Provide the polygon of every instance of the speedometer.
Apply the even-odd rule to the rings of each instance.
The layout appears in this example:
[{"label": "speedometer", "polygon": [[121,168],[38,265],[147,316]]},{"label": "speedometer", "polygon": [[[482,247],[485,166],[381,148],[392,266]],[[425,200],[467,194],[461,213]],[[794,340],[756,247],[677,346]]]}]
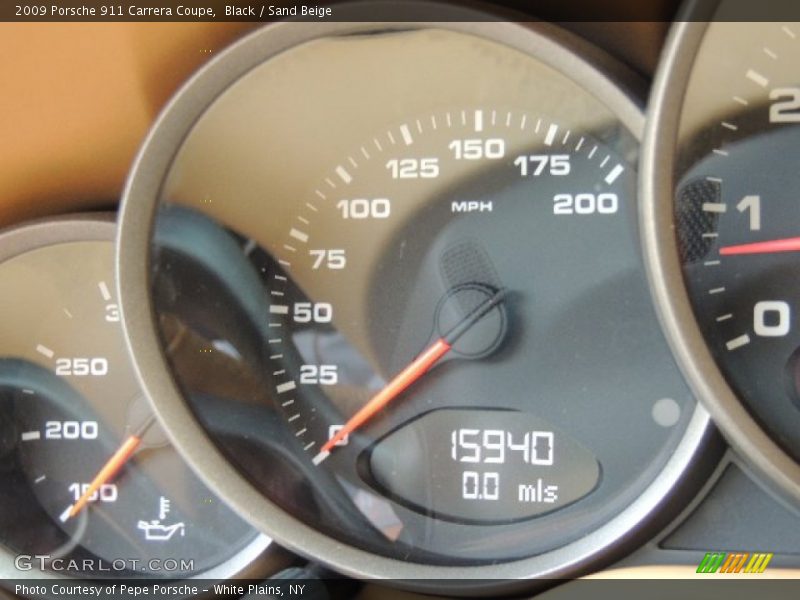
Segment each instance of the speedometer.
[{"label": "speedometer", "polygon": [[[308,202],[301,203],[275,255],[277,266],[263,253],[253,252],[272,296],[269,308],[274,388],[287,423],[315,465],[354,477],[362,453],[367,480],[402,503],[458,521],[507,522],[561,509],[592,492],[601,480],[598,458],[567,431],[555,432],[546,415],[566,408],[549,400],[552,377],[529,359],[535,353],[561,355],[573,344],[569,330],[547,332],[543,324],[558,320],[564,289],[545,290],[535,282],[559,272],[576,275],[576,289],[587,289],[618,272],[623,278],[626,246],[600,264],[590,265],[585,256],[568,252],[575,240],[590,244],[625,234],[635,181],[632,167],[618,152],[586,132],[577,132],[531,113],[486,107],[454,110],[413,118],[371,138],[371,148],[359,147],[360,161],[351,156],[322,177]],[[516,387],[527,368],[539,387],[538,416],[526,412],[531,398]],[[312,385],[343,410],[332,419],[316,413],[318,399],[304,391]],[[284,370],[287,345],[303,358],[298,370]],[[592,394],[604,395],[607,409],[615,403],[606,382],[597,381]],[[614,362],[593,360],[593,368],[616,370]],[[595,452],[611,451],[602,438],[596,438]],[[609,298],[597,297],[599,312],[607,311]],[[647,409],[641,415],[649,427],[657,428]],[[668,403],[676,420],[680,413],[677,400]],[[535,264],[518,259],[536,254]],[[476,167],[487,172],[469,177]]]},{"label": "speedometer", "polygon": [[[650,518],[652,509],[677,485],[708,426],[671,359],[653,312],[637,243],[636,164],[641,117],[637,104],[602,71],[569,48],[575,42],[554,28],[474,21],[477,13],[439,8],[443,21],[329,24],[307,29],[287,22],[256,33],[220,57],[175,100],[142,151],[125,197],[120,256],[125,323],[146,387],[179,446],[221,494],[282,542],[351,574],[409,579],[556,576],[586,564]],[[177,329],[187,332],[178,352],[166,342]],[[182,248],[160,243],[167,234],[185,239]],[[364,16],[358,5],[349,8],[355,22]],[[206,277],[192,266],[202,260]]]}]

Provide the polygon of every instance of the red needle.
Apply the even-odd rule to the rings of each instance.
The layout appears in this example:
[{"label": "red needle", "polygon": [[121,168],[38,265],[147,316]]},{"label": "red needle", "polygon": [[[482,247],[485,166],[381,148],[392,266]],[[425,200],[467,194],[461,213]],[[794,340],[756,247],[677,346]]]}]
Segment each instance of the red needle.
[{"label": "red needle", "polygon": [[335,445],[372,417],[421,377],[440,359],[451,350],[454,343],[504,299],[507,290],[501,289],[478,306],[464,318],[444,336],[438,339],[397,375],[380,391],[345,423],[343,427],[323,445],[320,451],[314,459],[314,463],[318,464],[326,458]]},{"label": "red needle", "polygon": [[800,237],[788,238],[721,247],[720,251],[720,255],[725,256],[734,255],[757,254],[789,252],[793,252],[800,251]]}]

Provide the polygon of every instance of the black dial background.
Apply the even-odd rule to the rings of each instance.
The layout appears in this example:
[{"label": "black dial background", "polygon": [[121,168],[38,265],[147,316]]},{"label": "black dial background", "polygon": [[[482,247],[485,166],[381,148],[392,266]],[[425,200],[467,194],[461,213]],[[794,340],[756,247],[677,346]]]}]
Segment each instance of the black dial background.
[{"label": "black dial background", "polygon": [[[603,182],[603,172],[584,152],[571,154],[571,177],[522,178],[510,161],[502,161],[437,197],[414,215],[388,244],[378,238],[368,247],[385,247],[371,283],[369,330],[380,368],[376,373],[336,329],[328,325],[298,325],[285,318],[277,334],[265,327],[279,318],[250,304],[274,290],[274,276],[290,278],[277,303],[326,300],[308,297],[291,282],[290,273],[263,249],[254,249],[198,214],[165,204],[159,219],[166,229],[183,222],[187,238],[218,239],[214,261],[223,266],[215,277],[194,275],[182,256],[193,251],[157,248],[156,289],[165,338],[176,320],[195,333],[198,342],[171,353],[170,360],[193,408],[227,456],[270,498],[291,513],[331,535],[382,554],[438,564],[460,564],[522,557],[551,549],[578,538],[621,511],[647,484],[668,458],[692,412],[693,401],[665,345],[653,313],[637,247],[634,199],[635,173],[629,162],[614,186]],[[427,483],[431,496],[425,507],[408,507],[402,499],[385,496],[361,460],[377,439],[430,410],[447,407],[518,410],[541,417],[588,449],[597,458],[602,475],[593,492],[572,504],[536,518],[509,523],[509,516],[485,504],[484,526],[434,517],[450,493],[437,495],[433,480]],[[448,290],[441,263],[448,248],[465,240],[483,250],[499,282],[510,290],[505,308],[509,324],[507,336],[492,355],[475,361],[449,357],[317,467],[310,464],[314,453],[294,431],[303,424],[298,432],[322,445],[330,425],[340,423],[433,340],[435,309]],[[613,215],[554,216],[552,197],[566,188],[578,190],[611,190],[619,194],[620,211]],[[294,391],[290,407],[280,406],[289,397],[272,391],[288,377],[296,379],[302,362],[339,364],[341,383],[333,388],[306,386]],[[680,409],[680,419],[664,428],[652,416],[655,401],[670,397]],[[462,198],[494,202],[493,213],[453,214],[450,203]],[[197,351],[212,344],[232,349],[197,362]],[[294,341],[295,350],[283,342],[277,369],[273,337]],[[597,155],[624,161],[610,146],[599,145]],[[460,486],[461,468],[453,467],[450,486]],[[462,426],[481,426],[477,410]],[[612,145],[619,130],[602,132]],[[357,260],[358,248],[347,248],[352,260]],[[337,218],[332,206],[323,219]],[[349,285],[344,274],[339,285]]]},{"label": "black dial background", "polygon": [[[794,354],[800,346],[800,333],[797,317],[800,283],[796,253],[729,256],[718,255],[721,247],[797,236],[800,225],[796,194],[800,180],[800,173],[785,162],[798,151],[798,132],[795,126],[769,126],[766,105],[758,109],[736,116],[744,132],[739,139],[725,146],[726,156],[712,154],[702,160],[683,177],[677,188],[676,218],[687,287],[702,331],[726,378],[748,409],[790,455],[800,461],[800,411]],[[790,333],[782,337],[759,337],[753,330],[754,308],[758,301],[784,301],[791,307]],[[736,206],[746,195],[759,195],[761,199],[761,229],[753,232],[749,226],[749,213],[736,210]],[[726,203],[726,212],[713,215],[702,210],[703,202]],[[749,336],[748,344],[729,350],[725,344],[743,335]],[[711,141],[707,138],[696,142],[697,150]],[[718,234],[713,238],[702,238],[703,233]],[[720,321],[716,319],[727,315],[732,317]],[[708,177],[721,180],[708,182]],[[708,293],[723,288],[724,292]]]}]

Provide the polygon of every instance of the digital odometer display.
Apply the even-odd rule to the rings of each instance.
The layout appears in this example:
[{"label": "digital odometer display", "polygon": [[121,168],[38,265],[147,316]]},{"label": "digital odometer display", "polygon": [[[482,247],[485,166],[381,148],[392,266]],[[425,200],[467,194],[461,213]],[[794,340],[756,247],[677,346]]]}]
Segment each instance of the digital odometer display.
[{"label": "digital odometer display", "polygon": [[420,509],[442,517],[479,522],[509,521],[531,517],[561,508],[581,498],[594,488],[600,476],[600,469],[593,455],[567,434],[555,431],[551,425],[529,414],[510,411],[451,409],[431,412],[390,434],[376,445],[370,456],[371,472],[380,486],[400,500]]}]

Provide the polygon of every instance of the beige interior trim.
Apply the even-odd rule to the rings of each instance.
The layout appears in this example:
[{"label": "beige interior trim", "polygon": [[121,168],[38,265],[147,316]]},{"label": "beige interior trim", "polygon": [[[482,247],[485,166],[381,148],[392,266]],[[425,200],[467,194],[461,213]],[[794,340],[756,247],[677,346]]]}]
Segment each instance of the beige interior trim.
[{"label": "beige interior trim", "polygon": [[134,156],[150,124],[166,100],[194,70],[254,24],[209,23],[1,23],[0,28],[0,79],[5,83],[0,102],[0,227],[30,218],[115,204]]}]

